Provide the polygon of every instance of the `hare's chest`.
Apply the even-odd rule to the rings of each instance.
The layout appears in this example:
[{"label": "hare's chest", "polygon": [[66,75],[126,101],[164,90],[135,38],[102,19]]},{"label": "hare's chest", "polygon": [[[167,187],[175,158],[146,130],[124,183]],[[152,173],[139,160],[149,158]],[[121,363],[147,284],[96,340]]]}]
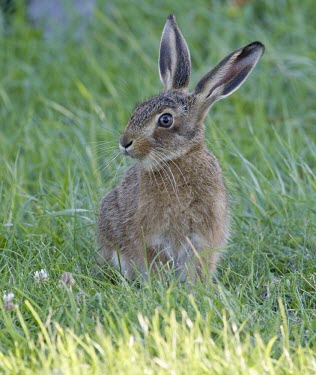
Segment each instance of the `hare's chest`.
[{"label": "hare's chest", "polygon": [[139,211],[141,219],[140,227],[142,227],[144,232],[152,241],[154,247],[175,247],[174,242],[184,242],[186,237],[193,233],[193,227],[200,213],[198,212],[198,189],[186,174],[177,173],[177,170],[172,170],[172,174],[169,181],[168,179],[162,180],[162,175],[151,176],[146,187],[140,191],[140,200]]},{"label": "hare's chest", "polygon": [[152,236],[150,245],[159,253],[163,253],[167,258],[173,261],[176,266],[182,266],[186,264],[187,260],[193,257],[195,252],[199,250],[203,241],[202,237],[198,234],[193,232],[189,233],[181,238],[182,239],[175,237],[167,232],[163,233],[158,233]]},{"label": "hare's chest", "polygon": [[146,232],[155,234],[157,233],[161,233],[165,235],[176,236],[177,233],[189,233],[191,220],[190,219],[190,207],[189,203],[185,205],[181,205],[177,202],[168,202],[156,201],[152,202],[144,207],[142,214],[142,227],[146,228]]},{"label": "hare's chest", "polygon": [[187,237],[191,237],[193,234],[192,224],[193,220],[189,207],[179,206],[174,203],[172,205],[165,207],[158,206],[152,211],[148,209],[144,224],[145,232],[150,240],[151,245],[156,248],[163,249],[177,249],[177,251],[181,248],[183,243],[187,243]]}]

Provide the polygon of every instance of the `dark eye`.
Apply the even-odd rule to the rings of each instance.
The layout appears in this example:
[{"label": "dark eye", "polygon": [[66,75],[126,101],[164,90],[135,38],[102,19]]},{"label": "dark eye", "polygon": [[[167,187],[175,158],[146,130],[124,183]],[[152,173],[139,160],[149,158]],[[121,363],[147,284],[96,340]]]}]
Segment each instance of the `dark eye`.
[{"label": "dark eye", "polygon": [[171,114],[163,114],[159,117],[158,122],[158,126],[162,127],[167,128],[171,127],[173,123],[173,118]]}]

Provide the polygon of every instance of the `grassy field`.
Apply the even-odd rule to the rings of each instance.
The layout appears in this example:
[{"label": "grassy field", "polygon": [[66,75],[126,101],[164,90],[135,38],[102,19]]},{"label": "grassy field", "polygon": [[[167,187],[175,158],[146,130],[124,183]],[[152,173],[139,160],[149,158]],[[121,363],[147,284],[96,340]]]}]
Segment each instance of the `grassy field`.
[{"label": "grassy field", "polygon": [[[22,9],[18,9],[8,26],[2,29],[0,41],[0,373],[9,374],[259,374],[309,374],[316,373],[316,92],[315,60],[316,56],[316,14],[314,0],[251,1],[239,7],[238,2],[202,1],[179,1],[175,6],[166,0],[153,2],[120,0],[115,2],[100,3],[93,22],[82,40],[73,39],[70,31],[46,41],[25,19]],[[232,237],[213,284],[180,285],[170,272],[167,281],[157,279],[132,283],[117,275],[113,280],[100,271],[96,263],[95,223],[100,197],[118,182],[130,162],[122,157],[111,160],[117,154],[117,141],[136,102],[153,95],[161,90],[157,69],[158,45],[166,16],[173,12],[191,49],[193,74],[190,87],[211,67],[232,50],[258,39],[266,45],[266,52],[246,84],[230,98],[215,105],[206,121],[208,145],[221,162],[231,197],[232,217]],[[64,274],[64,283],[60,281],[65,272],[71,273],[75,282],[72,286]]]}]

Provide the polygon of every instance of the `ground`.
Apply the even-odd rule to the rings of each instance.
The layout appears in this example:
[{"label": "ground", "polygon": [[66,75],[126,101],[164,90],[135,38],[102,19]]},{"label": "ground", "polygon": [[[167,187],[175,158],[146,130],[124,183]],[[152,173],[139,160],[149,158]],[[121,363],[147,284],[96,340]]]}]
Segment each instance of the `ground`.
[{"label": "ground", "polygon": [[[11,374],[90,374],[94,373],[133,374],[311,374],[316,372],[316,251],[316,144],[315,110],[316,78],[315,73],[316,43],[315,6],[313,0],[264,1],[194,1],[181,1],[170,5],[170,1],[153,2],[121,0],[117,2],[98,2],[92,22],[80,35],[67,29],[60,35],[46,37],[26,20],[24,9],[18,7],[2,26],[0,37],[0,290],[4,297],[0,299],[0,372]],[[157,94],[161,89],[157,70],[158,46],[165,19],[169,13],[174,13],[191,50],[193,73],[190,88],[208,70],[231,51],[254,40],[259,40],[266,45],[266,52],[245,85],[229,98],[216,104],[206,121],[208,145],[221,162],[231,199],[232,217],[232,235],[214,282],[197,283],[193,288],[179,283],[170,271],[166,280],[155,278],[148,281],[128,282],[117,273],[111,276],[103,274],[96,264],[95,225],[99,199],[116,184],[130,164],[128,160],[116,155],[119,137],[136,102]]]}]

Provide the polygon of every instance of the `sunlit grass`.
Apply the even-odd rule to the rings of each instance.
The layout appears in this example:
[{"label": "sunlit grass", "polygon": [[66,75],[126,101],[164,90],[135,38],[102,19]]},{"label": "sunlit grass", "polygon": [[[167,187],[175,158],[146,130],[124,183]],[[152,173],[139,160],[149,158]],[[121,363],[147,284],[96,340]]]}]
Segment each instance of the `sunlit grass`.
[{"label": "sunlit grass", "polygon": [[[237,2],[196,1],[192,10],[192,3],[184,1],[171,6],[169,2],[150,3],[121,1],[105,7],[101,1],[86,36],[79,42],[66,35],[61,39],[43,40],[40,33],[25,21],[20,9],[14,16],[12,26],[0,36],[0,298],[0,372],[11,374],[137,373],[204,374],[310,374],[316,371],[315,345],[316,341],[316,202],[315,49],[314,1],[250,2],[240,7]],[[161,90],[157,69],[158,45],[165,18],[171,12],[175,13],[191,50],[193,71],[191,89],[202,75],[230,51],[257,39],[266,45],[266,53],[245,85],[229,99],[216,104],[206,122],[208,145],[221,162],[231,197],[232,237],[213,284],[180,285],[170,271],[165,281],[157,278],[147,281],[128,282],[120,274],[106,275],[96,265],[95,223],[99,199],[117,183],[130,164],[129,160],[116,156],[118,139],[136,102],[155,94]],[[59,282],[64,272],[70,272],[76,282],[71,288]],[[48,278],[44,283],[36,282],[34,274],[42,269],[46,270]],[[2,297],[3,292],[14,293],[12,309]]]}]

